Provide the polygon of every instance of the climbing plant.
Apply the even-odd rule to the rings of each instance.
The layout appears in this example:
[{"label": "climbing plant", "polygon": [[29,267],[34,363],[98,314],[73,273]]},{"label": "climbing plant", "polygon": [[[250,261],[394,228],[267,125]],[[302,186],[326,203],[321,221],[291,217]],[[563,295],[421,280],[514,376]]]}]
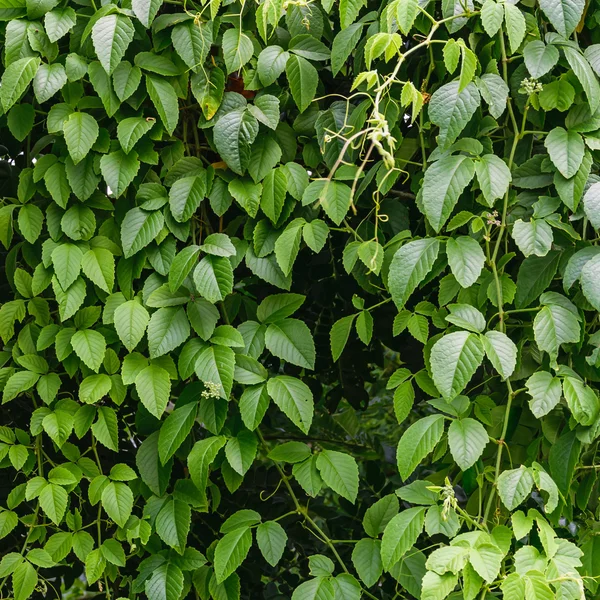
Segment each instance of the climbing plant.
[{"label": "climbing plant", "polygon": [[594,0],[338,0],[122,0],[0,0],[1,77],[0,84],[0,231],[2,278],[0,317],[0,596],[4,598],[88,598],[126,599],[458,600],[580,600],[597,597],[600,587],[600,518],[598,472],[600,349],[600,10]]}]

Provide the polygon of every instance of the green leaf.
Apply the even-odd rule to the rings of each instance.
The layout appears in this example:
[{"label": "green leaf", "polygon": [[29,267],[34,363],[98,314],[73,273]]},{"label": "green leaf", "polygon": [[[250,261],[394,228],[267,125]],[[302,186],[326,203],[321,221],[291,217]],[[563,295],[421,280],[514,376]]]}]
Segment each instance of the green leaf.
[{"label": "green leaf", "polygon": [[351,191],[350,187],[342,183],[334,181],[324,183],[320,196],[320,202],[326,214],[336,225],[340,225],[349,210],[351,202]]},{"label": "green leaf", "polygon": [[65,489],[59,485],[50,483],[42,489],[42,490],[38,498],[41,508],[54,524],[59,525],[63,518],[67,507],[68,499],[68,495]]},{"label": "green leaf", "polygon": [[240,70],[252,57],[254,48],[252,42],[249,37],[240,30],[236,28],[229,29],[224,33],[222,43],[223,51],[223,55],[227,69],[228,74]]},{"label": "green leaf", "polygon": [[137,376],[135,380],[135,386],[141,401],[148,411],[158,419],[160,419],[168,403],[170,397],[171,385],[169,374],[166,370],[156,364],[151,364],[142,370]]},{"label": "green leaf", "polygon": [[290,56],[290,54],[277,45],[269,45],[261,51],[258,57],[257,64],[257,71],[261,82],[264,86],[268,86],[276,81],[286,68],[286,64]]},{"label": "green leaf", "polygon": [[535,340],[540,350],[548,352],[555,362],[561,345],[567,343],[577,343],[580,338],[580,325],[578,321],[578,316],[574,314],[569,309],[556,305],[544,306],[537,314],[533,322],[533,327]]},{"label": "green leaf", "polygon": [[381,558],[384,569],[389,571],[406,553],[416,542],[423,528],[425,517],[425,508],[421,507],[416,507],[402,511],[389,522],[384,531],[381,546]]},{"label": "green leaf", "polygon": [[110,518],[120,527],[124,527],[132,511],[133,505],[133,493],[127,484],[119,482],[110,482],[103,490],[101,498],[102,506]]},{"label": "green leaf", "polygon": [[40,64],[40,59],[37,57],[22,58],[10,63],[6,68],[0,81],[0,101],[5,112],[8,112],[11,107],[18,101],[28,87],[35,75]]},{"label": "green leaf", "polygon": [[409,427],[402,436],[399,442],[397,450],[397,459],[399,472],[404,481],[412,474],[415,469],[434,448],[441,438],[444,431],[444,416],[437,414],[422,418]]},{"label": "green leaf", "polygon": [[547,289],[556,273],[560,256],[559,252],[550,251],[545,257],[540,257],[532,256],[525,259],[521,264],[517,278],[517,289],[515,299],[515,304],[516,308],[523,308],[528,306],[539,297],[542,292]]},{"label": "green leaf", "polygon": [[148,345],[151,358],[156,358],[165,354],[173,350],[185,342],[190,336],[190,328],[188,319],[183,308],[166,307],[157,309],[152,315],[147,329],[148,341]]},{"label": "green leaf", "polygon": [[160,9],[163,3],[163,0],[132,0],[132,8],[136,16],[145,27],[149,28],[152,24],[156,15]]},{"label": "green leaf", "polygon": [[509,3],[504,3],[506,29],[511,53],[514,54],[521,44],[525,36],[527,26],[525,18],[518,7]]},{"label": "green leaf", "polygon": [[106,350],[106,341],[103,335],[96,330],[86,329],[81,331],[77,331],[72,337],[70,341],[76,355],[93,371],[97,372],[102,364]]},{"label": "green leaf", "polygon": [[[162,496],[165,492],[169,482],[172,466],[172,462],[169,461],[163,466],[159,459],[158,442],[159,444],[159,432],[155,432],[143,441],[136,454],[136,465],[142,480],[156,496]],[[195,473],[189,467],[193,479]],[[193,449],[189,456],[192,457]]]},{"label": "green leaf", "polygon": [[258,135],[259,126],[256,118],[244,108],[238,108],[227,113],[218,120],[214,128],[214,143],[221,157],[236,174],[243,175],[248,167],[251,155],[250,147]]},{"label": "green leaf", "polygon": [[548,223],[542,219],[532,219],[526,223],[519,218],[513,225],[512,235],[517,245],[521,251],[526,256],[534,255],[539,256],[545,256],[551,249],[553,238],[553,234],[552,229]]},{"label": "green leaf", "polygon": [[600,304],[600,282],[598,279],[598,275],[600,272],[600,258],[594,256],[583,265],[580,278],[581,286],[584,296],[597,311]]},{"label": "green leaf", "polygon": [[107,293],[111,293],[114,285],[114,255],[108,250],[104,248],[92,248],[85,253],[81,260],[81,268],[83,272],[90,280]]},{"label": "green leaf", "polygon": [[205,174],[179,178],[173,185],[169,193],[169,204],[172,214],[176,221],[182,223],[188,221],[196,211],[200,205],[206,194],[206,179],[204,175]]},{"label": "green leaf", "polygon": [[205,24],[192,20],[188,20],[175,26],[172,31],[171,37],[174,47],[189,68],[195,71],[199,71],[201,66],[204,64],[212,43],[212,30],[210,22]]},{"label": "green leaf", "polygon": [[292,96],[300,112],[303,113],[312,102],[315,96],[319,80],[318,73],[315,67],[307,60],[301,56],[291,55],[287,60],[285,68]]},{"label": "green leaf", "polygon": [[546,45],[543,41],[535,40],[528,43],[524,48],[523,53],[526,67],[533,78],[538,79],[547,73],[551,71],[558,61],[559,57],[559,50],[553,45]]},{"label": "green leaf", "polygon": [[179,114],[178,97],[171,83],[167,80],[146,74],[145,78],[147,91],[167,132],[172,135],[179,121]]},{"label": "green leaf", "polygon": [[578,464],[581,448],[581,443],[578,438],[575,431],[569,431],[562,434],[558,439],[551,447],[549,454],[549,460],[550,472],[561,493],[564,498],[568,496],[576,465]]},{"label": "green leaf", "polygon": [[26,204],[20,208],[18,216],[18,222],[19,228],[23,236],[30,244],[34,244],[38,239],[41,233],[44,219],[44,216],[42,212],[36,205],[30,204]]},{"label": "green leaf", "polygon": [[532,412],[536,418],[540,418],[550,412],[558,403],[561,397],[562,391],[560,379],[554,377],[549,373],[545,371],[538,371],[529,378],[526,383],[527,390],[531,397],[529,401],[529,405]]},{"label": "green leaf", "polygon": [[58,63],[47,65],[42,63],[37,71],[33,81],[33,87],[35,96],[38,103],[42,103],[48,100],[67,84],[67,75],[64,66]]},{"label": "green leaf", "polygon": [[490,361],[503,380],[508,379],[513,373],[516,367],[517,355],[517,347],[507,335],[498,331],[488,331],[481,339],[487,356]]},{"label": "green leaf", "polygon": [[470,418],[452,420],[448,432],[448,441],[451,453],[458,466],[464,471],[471,467],[479,458],[483,452],[489,440],[488,435],[483,425],[474,419]]},{"label": "green leaf", "polygon": [[350,315],[345,317],[344,317],[335,322],[330,331],[330,342],[332,357],[335,363],[339,359],[344,349],[349,338],[356,315]]},{"label": "green leaf", "polygon": [[267,329],[265,339],[265,343],[268,350],[274,355],[292,364],[309,369],[314,369],[315,359],[316,355],[314,342],[309,329],[304,322],[296,319],[287,318],[275,323],[270,324]]},{"label": "green leaf", "polygon": [[279,562],[283,555],[288,537],[282,526],[277,521],[268,521],[259,525],[256,531],[256,538],[258,546],[264,558],[271,566],[275,567]]},{"label": "green leaf", "polygon": [[429,222],[436,232],[440,231],[450,216],[461,194],[472,179],[475,173],[475,164],[473,160],[464,156],[449,156],[436,161],[427,169],[423,183],[422,198],[424,212]]},{"label": "green leaf", "polygon": [[129,258],[151,243],[163,228],[164,222],[164,215],[159,211],[149,212],[137,207],[128,211],[123,220],[121,227],[121,241],[125,258]]},{"label": "green leaf", "polygon": [[111,75],[122,59],[129,45],[133,39],[135,30],[129,18],[123,15],[114,13],[102,17],[94,23],[91,34],[93,45],[100,62],[107,74]]},{"label": "green leaf", "polygon": [[540,0],[540,7],[548,19],[554,27],[563,37],[568,38],[573,32],[577,26],[582,16],[585,6],[585,0]]},{"label": "green leaf", "polygon": [[[440,128],[438,142],[440,149],[444,150],[456,140],[479,106],[480,102],[479,93],[475,85],[471,83],[459,93],[459,81],[454,81],[440,87],[432,96],[429,103],[429,115],[432,122]],[[456,159],[465,157],[452,157]]]},{"label": "green leaf", "polygon": [[233,270],[230,262],[228,258],[215,256],[205,256],[196,267],[193,274],[194,282],[199,293],[210,302],[213,303],[224,300],[233,290]]},{"label": "green leaf", "polygon": [[493,38],[501,28],[504,17],[503,5],[493,0],[486,0],[483,4],[481,10],[481,16],[482,24],[488,36]]},{"label": "green leaf", "polygon": [[229,439],[225,448],[225,452],[227,460],[232,469],[240,475],[245,475],[252,465],[256,456],[258,445],[258,441],[254,433],[244,429],[242,429],[236,436]]},{"label": "green leaf", "polygon": [[577,50],[568,46],[564,46],[563,51],[569,65],[577,77],[585,92],[592,113],[595,113],[600,105],[600,85],[596,76],[590,65],[584,56]]},{"label": "green leaf", "polygon": [[475,162],[475,170],[478,182],[488,206],[493,207],[495,201],[503,197],[507,191],[512,178],[510,171],[504,161],[497,156],[490,154],[485,154],[480,160]]},{"label": "green leaf", "polygon": [[267,297],[259,304],[256,314],[258,319],[263,323],[273,323],[279,321],[288,317],[295,313],[303,304],[306,297],[300,294],[289,294],[275,294]]},{"label": "green leaf", "polygon": [[201,352],[196,360],[195,367],[195,371],[200,380],[207,386],[211,384],[217,386],[217,392],[221,398],[228,399],[232,389],[235,364],[235,355],[232,349],[224,346],[212,345],[206,348]]},{"label": "green leaf", "polygon": [[61,286],[65,290],[71,286],[79,276],[83,257],[83,254],[80,248],[74,244],[68,243],[57,246],[52,253],[52,261],[57,278]]},{"label": "green leaf", "polygon": [[470,380],[481,363],[484,355],[484,349],[478,335],[464,331],[460,331],[445,335],[434,344],[431,351],[430,361],[433,378],[436,386],[444,398],[450,400],[460,393]]},{"label": "green leaf", "polygon": [[358,468],[355,459],[347,454],[330,450],[323,450],[317,457],[317,467],[324,482],[332,489],[351,502],[355,503],[358,492],[359,481]]},{"label": "green leaf", "polygon": [[[334,38],[331,50],[331,65],[333,76],[337,75],[356,47],[361,37],[362,33],[363,23],[354,23],[340,31]],[[259,69],[259,75],[264,85],[268,85],[264,80]],[[408,0],[408,4],[412,4],[411,0]],[[259,57],[259,66],[260,64],[260,55]]]},{"label": "green leaf", "polygon": [[129,154],[125,154],[122,150],[119,150],[103,156],[100,160],[100,169],[105,181],[116,197],[123,195],[128,186],[131,184],[139,169],[140,163],[136,152],[132,150]]},{"label": "green leaf", "polygon": [[92,426],[92,433],[97,440],[106,447],[114,451],[118,451],[118,427],[117,418],[114,410],[108,407],[103,406],[98,409],[98,419]]},{"label": "green leaf", "polygon": [[485,262],[485,256],[478,242],[473,238],[466,236],[461,236],[448,239],[446,248],[449,265],[453,274],[460,285],[465,288],[472,286],[479,278]]},{"label": "green leaf", "polygon": [[13,592],[15,600],[25,600],[31,597],[38,582],[38,577],[35,568],[28,562],[23,562],[17,566],[12,575]]},{"label": "green leaf", "polygon": [[381,557],[381,541],[376,539],[363,538],[356,544],[352,553],[352,562],[358,575],[365,585],[369,588],[376,584],[383,572],[383,567]]},{"label": "green leaf", "polygon": [[182,594],[184,587],[184,576],[181,570],[172,562],[165,562],[153,570],[150,578],[145,581],[145,591],[149,600],[178,600]]},{"label": "green leaf", "polygon": [[285,413],[288,418],[306,434],[309,432],[313,417],[314,409],[313,395],[310,389],[307,385],[297,378],[281,375],[272,378],[268,380],[267,385],[268,394],[279,408]]},{"label": "green leaf", "polygon": [[185,440],[190,432],[194,423],[196,417],[198,405],[196,402],[191,402],[174,410],[167,418],[160,429],[158,444],[158,451],[161,462],[164,465],[175,453]]},{"label": "green leaf", "polygon": [[154,126],[155,122],[153,118],[130,117],[122,120],[117,127],[117,137],[122,148],[125,153],[129,154],[139,140]]},{"label": "green leaf", "polygon": [[411,241],[404,245],[395,253],[390,266],[388,277],[388,288],[398,309],[402,309],[411,295],[431,270],[439,252],[440,246],[439,241],[434,238],[423,238],[425,239]]},{"label": "green leaf", "polygon": [[245,559],[249,551],[252,544],[252,530],[248,527],[241,527],[227,534],[220,539],[215,548],[214,563],[215,575],[219,584],[227,579],[242,563]]},{"label": "green leaf", "polygon": [[576,174],[582,162],[585,150],[585,146],[582,138],[576,131],[568,131],[561,127],[554,127],[547,136],[545,140],[545,145],[553,163],[562,175],[566,178],[571,178]]},{"label": "green leaf", "polygon": [[227,439],[223,436],[215,436],[206,438],[196,443],[189,454],[187,460],[188,466],[192,480],[200,491],[204,494],[208,483],[209,468],[216,457],[221,448],[225,446]]},{"label": "green leaf", "polygon": [[587,426],[591,425],[595,422],[600,410],[600,402],[594,390],[590,387],[584,384],[584,382],[574,377],[568,376],[564,378],[562,383],[563,393],[569,407],[576,421],[582,425]]},{"label": "green leaf", "polygon": [[270,402],[269,396],[265,385],[258,385],[246,387],[240,398],[239,403],[240,414],[245,426],[252,431],[255,430],[262,421]]},{"label": "green leaf", "polygon": [[367,534],[376,539],[385,529],[390,520],[398,513],[399,507],[397,496],[393,494],[387,494],[368,508],[363,519],[363,526]]},{"label": "green leaf", "polygon": [[166,501],[157,515],[155,525],[157,534],[167,545],[175,549],[182,555],[186,545],[191,522],[191,510],[189,504],[178,499],[174,498]]},{"label": "green leaf", "polygon": [[500,498],[508,510],[512,511],[524,501],[529,495],[532,489],[534,481],[529,469],[522,465],[518,469],[506,470],[502,472],[498,478],[497,487]]}]

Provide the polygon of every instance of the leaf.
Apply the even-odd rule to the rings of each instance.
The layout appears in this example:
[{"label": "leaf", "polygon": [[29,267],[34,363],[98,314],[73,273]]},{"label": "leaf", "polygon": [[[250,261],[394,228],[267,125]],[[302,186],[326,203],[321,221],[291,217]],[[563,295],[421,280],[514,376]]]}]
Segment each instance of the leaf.
[{"label": "leaf", "polygon": [[253,52],[253,44],[249,37],[236,27],[228,30],[224,33],[222,42],[223,50],[223,55],[227,69],[228,74],[239,70],[252,58]]},{"label": "leaf", "polygon": [[182,555],[186,545],[191,522],[191,510],[189,504],[178,499],[174,498],[166,501],[157,515],[155,525],[157,534],[167,545],[175,549]]},{"label": "leaf", "polygon": [[595,422],[600,410],[600,402],[595,392],[591,387],[587,386],[580,380],[574,377],[568,376],[564,378],[562,383],[563,393],[569,407],[576,421],[584,426],[590,426]]},{"label": "leaf", "polygon": [[493,38],[501,28],[504,17],[504,9],[502,4],[498,3],[494,0],[486,0],[483,4],[481,10],[481,16],[482,24],[488,36]]},{"label": "leaf", "polygon": [[474,164],[478,182],[488,206],[493,207],[496,200],[502,198],[505,194],[512,179],[510,171],[504,161],[498,157],[492,154],[487,154]]},{"label": "leaf", "polygon": [[557,485],[560,492],[564,498],[568,496],[575,468],[578,462],[581,449],[581,443],[577,438],[575,431],[569,431],[562,434],[555,443],[551,446],[549,454],[549,460],[550,472],[554,481]]},{"label": "leaf", "polygon": [[122,150],[119,150],[103,156],[100,160],[100,169],[103,177],[109,187],[116,197],[123,195],[128,186],[132,183],[140,167],[137,152],[133,151],[126,155]]},{"label": "leaf", "polygon": [[404,481],[412,474],[415,469],[434,448],[441,438],[444,430],[444,417],[440,414],[423,417],[410,426],[404,433],[399,442],[397,450],[397,459],[399,472]]},{"label": "leaf", "polygon": [[523,308],[528,306],[539,297],[542,292],[547,289],[555,275],[557,270],[560,253],[551,251],[544,257],[540,257],[532,256],[525,259],[520,266],[517,278],[517,289],[515,299],[515,306],[518,308]]},{"label": "leaf", "polygon": [[141,401],[148,411],[158,419],[160,419],[167,406],[170,397],[171,385],[169,374],[166,370],[156,364],[151,364],[143,369],[137,376],[135,380],[135,386]]},{"label": "leaf", "polygon": [[350,315],[345,317],[344,317],[335,322],[330,331],[330,341],[332,356],[335,363],[338,360],[344,349],[349,338],[356,315]]},{"label": "leaf", "polygon": [[392,298],[398,309],[402,309],[410,296],[431,270],[438,255],[440,246],[438,240],[434,238],[423,238],[425,239],[411,241],[402,246],[394,255],[389,269],[388,280],[388,288],[391,294]]},{"label": "leaf", "polygon": [[500,498],[508,510],[512,511],[524,501],[529,495],[533,486],[533,478],[529,470],[522,465],[520,468],[503,471],[498,478],[497,483],[497,487]]},{"label": "leaf", "polygon": [[349,210],[351,202],[351,188],[345,184],[333,181],[325,183],[321,192],[320,198],[321,204],[325,212],[336,225],[340,225]]},{"label": "leaf", "polygon": [[205,61],[210,49],[212,42],[212,34],[211,23],[203,24],[194,20],[188,20],[175,26],[172,31],[171,38],[174,46],[177,52],[185,62],[188,67],[194,71],[199,71]]},{"label": "leaf", "polygon": [[526,223],[519,218],[513,225],[512,235],[517,245],[521,251],[526,256],[534,255],[539,256],[545,256],[551,249],[553,238],[553,234],[552,229],[548,223],[541,219],[532,219]]},{"label": "leaf", "polygon": [[561,383],[559,379],[554,377],[549,373],[545,371],[538,371],[529,378],[526,383],[527,390],[531,397],[529,401],[529,406],[536,419],[546,415],[557,405],[560,400],[562,392]]},{"label": "leaf", "polygon": [[304,322],[296,319],[287,318],[269,325],[266,332],[265,343],[268,350],[274,355],[295,365],[309,369],[314,369],[315,359],[316,355],[314,342],[310,331]]},{"label": "leaf", "polygon": [[25,600],[31,597],[38,582],[38,577],[35,568],[28,562],[23,562],[17,566],[12,575],[12,579],[14,600]]},{"label": "leaf", "polygon": [[102,364],[106,350],[106,341],[103,335],[97,331],[89,329],[78,331],[72,336],[70,342],[76,355],[92,370],[97,372]]},{"label": "leaf", "polygon": [[132,352],[142,339],[146,330],[150,317],[147,311],[141,304],[134,300],[132,300],[122,304],[115,310],[113,319],[116,331],[119,337],[129,352]]},{"label": "leaf", "polygon": [[379,579],[383,572],[383,567],[381,557],[381,541],[376,539],[363,538],[356,544],[352,553],[352,562],[360,578],[367,587],[372,587]]},{"label": "leaf", "polygon": [[258,526],[256,532],[256,538],[258,546],[264,558],[271,566],[275,567],[281,559],[285,548],[288,537],[282,526],[277,521],[268,521]]},{"label": "leaf", "polygon": [[275,82],[284,71],[290,54],[277,45],[269,45],[261,51],[258,57],[257,64],[257,70],[259,78],[263,85],[268,86]]},{"label": "leaf", "polygon": [[81,268],[83,272],[90,280],[107,293],[111,293],[114,283],[114,256],[110,251],[104,248],[94,248],[87,251],[83,256],[81,260]]},{"label": "leaf", "polygon": [[356,501],[359,482],[358,467],[354,458],[344,453],[330,450],[323,450],[317,457],[317,467],[323,480],[329,487],[352,503]]},{"label": "leaf", "polygon": [[477,109],[480,103],[479,93],[475,85],[471,83],[459,93],[459,81],[454,81],[440,87],[432,96],[429,103],[429,115],[432,122],[439,126],[438,145],[443,151],[456,140]]},{"label": "leaf", "polygon": [[91,34],[93,45],[100,62],[107,74],[111,75],[122,59],[126,51],[134,36],[134,28],[129,18],[123,15],[114,13],[102,17],[94,23]]},{"label": "leaf", "polygon": [[190,336],[190,328],[189,323],[183,308],[165,307],[159,309],[152,314],[147,330],[148,344],[151,358],[156,358],[165,354],[173,350],[185,342]]},{"label": "leaf", "polygon": [[[600,305],[600,282],[598,279],[598,273],[600,273],[600,258],[594,256],[584,264],[581,270],[580,281],[583,294],[593,307],[597,309]],[[577,328],[577,332],[579,332],[579,328]]]},{"label": "leaf", "polygon": [[294,55],[290,55],[285,66],[286,73],[290,86],[292,96],[301,114],[306,110],[313,100],[315,96],[319,80],[318,73],[315,67],[307,60],[300,56]]},{"label": "leaf", "polygon": [[48,65],[42,63],[37,71],[33,81],[33,87],[36,99],[40,104],[48,100],[55,95],[58,91],[64,87],[67,82],[67,75],[63,65],[56,63]]},{"label": "leaf", "polygon": [[167,418],[161,427],[158,442],[158,453],[163,466],[172,457],[188,436],[191,430],[195,420],[198,406],[196,402],[191,402],[174,410]]},{"label": "leaf", "polygon": [[536,315],[533,323],[533,327],[535,340],[540,350],[548,352],[555,362],[561,345],[567,343],[577,343],[580,338],[580,327],[577,316],[573,314],[570,310],[558,305],[544,306]]},{"label": "leaf", "polygon": [[283,293],[271,295],[265,298],[258,307],[256,314],[258,319],[263,323],[273,323],[279,321],[288,317],[295,313],[302,305],[307,297],[300,294]]},{"label": "leaf", "polygon": [[40,59],[37,57],[25,57],[9,63],[4,72],[0,81],[0,101],[5,112],[8,112],[13,105],[19,100],[33,79],[40,64]]},{"label": "leaf", "polygon": [[528,43],[524,48],[523,53],[526,67],[533,78],[538,79],[547,73],[551,71],[558,61],[559,57],[559,50],[553,45],[546,45],[543,41],[535,40]]},{"label": "leaf", "polygon": [[184,587],[184,576],[181,570],[172,562],[165,562],[153,570],[150,578],[145,581],[145,591],[149,600],[177,600],[182,594]]},{"label": "leaf", "polygon": [[129,258],[148,245],[159,233],[163,227],[164,223],[164,215],[159,211],[149,212],[137,207],[128,211],[123,220],[121,227],[121,241],[125,258]]},{"label": "leaf", "polygon": [[[355,23],[341,30],[334,38],[331,50],[331,64],[332,72],[334,76],[341,70],[344,64],[348,59],[360,40],[362,33],[363,23]],[[259,76],[263,79],[259,70]],[[409,0],[408,4],[412,4]],[[263,84],[268,84],[263,81]],[[260,55],[259,62],[260,64]]]},{"label": "leaf", "polygon": [[232,469],[242,476],[245,475],[252,465],[256,456],[258,445],[258,441],[254,433],[244,429],[242,429],[236,436],[229,439],[225,448],[225,452],[227,460]]},{"label": "leaf", "polygon": [[233,271],[230,260],[224,257],[210,256],[205,256],[196,267],[193,274],[194,282],[199,293],[210,302],[213,303],[224,300],[226,296],[233,291]]},{"label": "leaf", "polygon": [[68,495],[65,489],[59,485],[50,483],[44,487],[38,497],[41,508],[54,524],[59,525],[63,518],[67,507],[68,499]]},{"label": "leaf", "polygon": [[475,164],[473,160],[464,156],[449,156],[436,161],[427,169],[423,183],[422,198],[424,212],[429,222],[436,232],[440,231],[450,216],[461,194],[472,179],[475,173]]},{"label": "leaf", "polygon": [[259,126],[256,118],[244,108],[238,108],[227,113],[218,120],[214,128],[214,143],[221,157],[236,174],[243,175],[247,169],[250,161],[250,147],[258,135]]},{"label": "leaf", "polygon": [[147,74],[145,77],[147,91],[167,132],[172,135],[178,123],[179,117],[179,108],[177,95],[171,83],[167,80],[156,77]]},{"label": "leaf", "polygon": [[448,239],[446,248],[449,265],[453,274],[460,285],[465,288],[472,286],[479,278],[485,262],[485,256],[478,242],[473,238],[465,236],[461,236]]},{"label": "leaf", "polygon": [[450,400],[460,393],[471,379],[473,375],[481,363],[484,355],[484,347],[476,334],[460,331],[445,335],[435,343],[431,350],[430,362],[434,383],[445,399]]},{"label": "leaf", "polygon": [[585,146],[582,138],[576,131],[568,131],[561,127],[554,127],[546,137],[545,144],[551,159],[553,163],[560,172],[566,178],[571,178],[576,174],[582,162],[585,150]]},{"label": "leaf", "polygon": [[204,384],[208,386],[211,384],[217,386],[217,393],[224,399],[228,399],[232,389],[235,364],[235,355],[232,349],[227,347],[222,346],[212,345],[203,350],[196,359],[195,366],[195,371],[197,375]]},{"label": "leaf", "polygon": [[521,44],[525,36],[526,30],[526,22],[522,12],[517,6],[509,3],[504,3],[506,29],[510,47],[511,53],[515,53]]},{"label": "leaf", "polygon": [[510,338],[504,333],[497,331],[488,331],[481,339],[487,356],[490,361],[503,380],[508,379],[513,373],[516,367],[517,355],[517,348]]},{"label": "leaf", "polygon": [[68,243],[57,246],[52,253],[52,261],[57,278],[62,288],[66,290],[76,281],[80,273],[83,254],[80,248],[74,244]]},{"label": "leaf", "polygon": [[383,534],[381,546],[381,558],[384,569],[389,571],[406,553],[416,542],[423,528],[425,517],[425,508],[421,507],[416,507],[402,511],[389,522]]},{"label": "leaf", "polygon": [[214,563],[215,575],[219,584],[227,579],[242,563],[245,559],[249,551],[252,544],[252,530],[248,527],[241,527],[229,533],[228,533],[220,539],[215,548]]},{"label": "leaf", "polygon": [[119,124],[117,128],[117,137],[122,148],[125,153],[129,154],[139,140],[154,126],[155,122],[154,118],[148,118],[130,117],[132,118],[123,119]]},{"label": "leaf", "polygon": [[163,0],[132,0],[132,8],[136,16],[145,27],[149,28],[163,3]]},{"label": "leaf", "polygon": [[474,465],[483,452],[489,440],[488,435],[483,425],[474,419],[470,418],[452,420],[448,432],[448,441],[451,453],[458,466],[464,471]]},{"label": "leaf", "polygon": [[206,194],[206,179],[204,175],[196,175],[189,177],[184,177],[176,181],[171,188],[169,195],[169,204],[172,214],[176,221],[182,223],[188,221],[196,211],[200,205]]},{"label": "leaf", "polygon": [[297,378],[281,375],[269,379],[267,383],[267,389],[269,395],[284,414],[297,426],[306,434],[309,432],[313,417],[314,409],[313,395],[307,385]]},{"label": "leaf", "polygon": [[120,527],[124,527],[132,511],[133,505],[133,493],[127,484],[119,482],[111,482],[103,489],[101,500],[103,508],[111,519]]},{"label": "leaf", "polygon": [[568,38],[573,32],[577,26],[582,16],[585,6],[585,0],[540,0],[540,7],[548,19],[554,27],[563,37]]}]

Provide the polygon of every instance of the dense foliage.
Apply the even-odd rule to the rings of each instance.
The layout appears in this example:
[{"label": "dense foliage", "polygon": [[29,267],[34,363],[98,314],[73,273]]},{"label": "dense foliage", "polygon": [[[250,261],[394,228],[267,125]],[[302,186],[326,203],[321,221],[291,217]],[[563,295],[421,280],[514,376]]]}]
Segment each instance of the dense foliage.
[{"label": "dense foliage", "polygon": [[286,0],[236,1],[124,0],[121,5],[84,0],[0,0],[3,69],[0,84],[0,231],[2,278],[0,377],[0,596],[14,598],[243,599],[345,600],[427,599],[583,600],[600,594],[600,530],[596,457],[600,432],[600,246],[600,11],[594,0],[441,0]]}]

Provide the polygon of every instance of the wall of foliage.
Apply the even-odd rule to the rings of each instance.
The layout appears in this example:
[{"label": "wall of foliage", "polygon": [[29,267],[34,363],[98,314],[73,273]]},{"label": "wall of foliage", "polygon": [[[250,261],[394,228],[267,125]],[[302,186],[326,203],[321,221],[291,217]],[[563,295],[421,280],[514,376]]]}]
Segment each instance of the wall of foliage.
[{"label": "wall of foliage", "polygon": [[600,9],[594,0],[260,0],[122,0],[0,0],[1,79],[0,84],[0,339],[0,597],[26,598],[381,600],[582,600],[600,595],[600,536],[597,450],[600,431],[600,245]]}]

